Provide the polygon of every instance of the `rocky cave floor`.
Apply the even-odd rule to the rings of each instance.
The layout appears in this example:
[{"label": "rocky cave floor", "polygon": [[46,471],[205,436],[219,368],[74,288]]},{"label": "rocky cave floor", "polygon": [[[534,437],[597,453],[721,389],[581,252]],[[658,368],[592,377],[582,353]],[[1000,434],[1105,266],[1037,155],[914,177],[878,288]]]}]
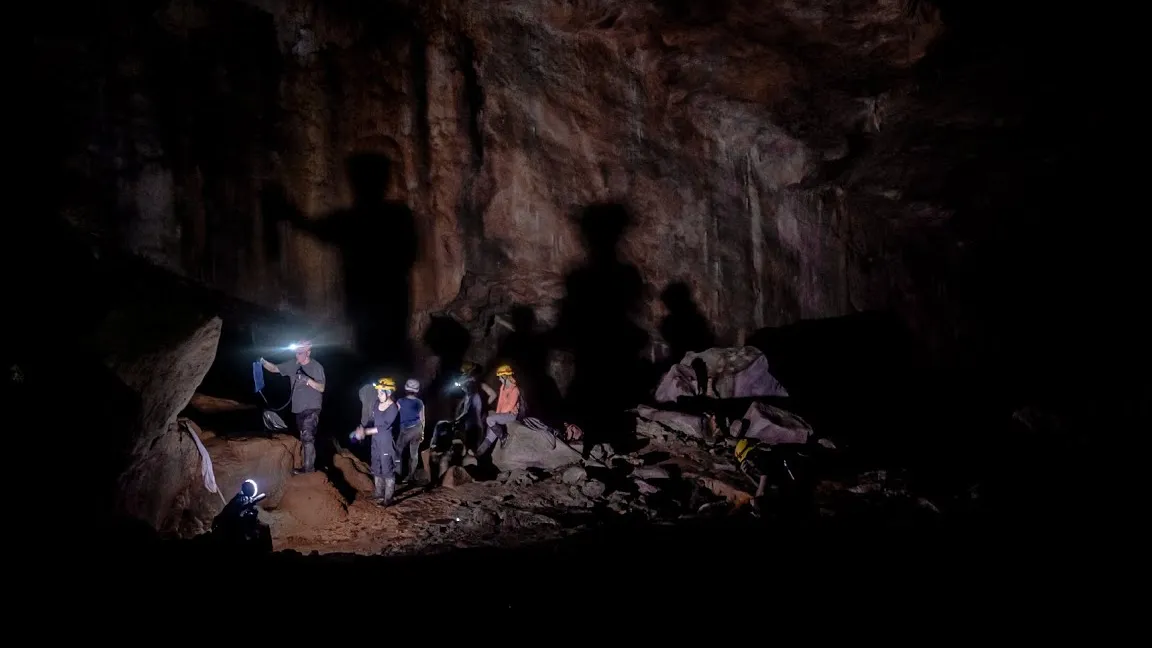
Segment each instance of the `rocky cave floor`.
[{"label": "rocky cave floor", "polygon": [[[744,521],[750,524],[778,520],[788,512],[775,489],[753,507],[754,484],[739,472],[732,455],[732,441],[691,439],[660,423],[638,418],[638,450],[616,454],[601,445],[593,447],[590,459],[582,460],[577,452],[558,443],[556,450],[542,452],[538,466],[485,474],[484,467],[452,467],[444,476],[440,486],[427,492],[422,486],[399,487],[394,505],[384,508],[373,502],[368,467],[348,449],[340,449],[326,471],[292,477],[291,466],[298,461],[298,442],[288,436],[219,436],[207,430],[198,432],[211,455],[222,491],[230,494],[246,476],[256,476],[270,495],[260,515],[271,526],[275,550],[305,553],[402,556],[436,554],[466,548],[489,547],[507,548],[546,543],[601,528],[672,526],[704,520]],[[945,504],[913,492],[899,470],[870,468],[866,470],[828,463],[814,481],[813,500],[804,509],[807,522],[863,520],[891,528],[931,528],[939,524],[946,510],[966,510],[976,504],[975,488]],[[501,451],[532,462],[532,448],[520,447]],[[199,395],[193,404],[207,410],[205,397]]]}]

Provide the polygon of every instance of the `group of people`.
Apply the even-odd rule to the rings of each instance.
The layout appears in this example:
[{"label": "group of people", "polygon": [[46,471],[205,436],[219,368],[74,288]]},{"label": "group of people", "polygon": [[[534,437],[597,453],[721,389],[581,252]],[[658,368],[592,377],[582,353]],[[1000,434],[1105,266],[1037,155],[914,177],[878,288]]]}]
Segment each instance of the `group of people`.
[{"label": "group of people", "polygon": [[[348,437],[355,442],[370,440],[374,495],[377,502],[386,506],[393,501],[398,474],[403,474],[405,482],[412,480],[423,461],[430,478],[430,484],[434,483],[431,455],[433,449],[444,449],[445,442],[464,447],[464,455],[478,458],[486,456],[497,442],[507,438],[509,422],[525,419],[527,408],[513,370],[508,364],[499,365],[495,373],[500,383],[498,392],[482,382],[480,366],[467,361],[454,385],[460,389],[460,397],[453,420],[439,422],[422,454],[426,425],[426,407],[420,397],[421,383],[415,379],[408,379],[404,384],[402,396],[398,396],[396,379],[386,376],[362,387],[359,394],[362,405],[359,424]],[[302,445],[302,467],[294,472],[298,474],[314,472],[316,456],[316,435],[325,387],[325,373],[321,364],[311,357],[311,343],[304,341],[294,344],[295,358],[279,364],[260,359],[265,370],[288,377],[291,382],[291,403]]]}]

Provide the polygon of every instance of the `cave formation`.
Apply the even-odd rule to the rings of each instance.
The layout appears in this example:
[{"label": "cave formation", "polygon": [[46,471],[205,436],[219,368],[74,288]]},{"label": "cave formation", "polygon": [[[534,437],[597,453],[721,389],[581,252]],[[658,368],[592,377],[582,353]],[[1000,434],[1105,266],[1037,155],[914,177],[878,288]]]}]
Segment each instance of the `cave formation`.
[{"label": "cave formation", "polygon": [[[597,346],[608,376],[590,376],[562,352],[542,362],[563,387],[594,392],[622,371],[616,408],[650,385],[626,354],[652,365],[676,361],[661,327],[665,289],[677,284],[721,346],[757,345],[810,403],[812,422],[878,440],[874,451],[914,454],[938,476],[973,468],[1026,475],[1017,481],[1063,480],[1100,430],[1124,429],[1148,385],[1111,368],[1146,362],[1148,317],[1140,305],[1138,240],[1126,202],[1130,169],[1109,152],[1124,136],[1128,108],[1099,70],[1110,69],[1111,40],[1086,17],[1039,4],[902,0],[841,3],[732,0],[514,0],[483,2],[315,0],[142,0],[105,7],[96,2],[35,20],[33,217],[18,217],[17,272],[8,273],[12,337],[28,341],[6,350],[23,381],[6,385],[29,408],[53,407],[53,380],[89,385],[66,435],[102,434],[98,458],[70,457],[82,478],[100,486],[89,499],[94,517],[128,498],[153,527],[183,528],[169,509],[193,506],[183,494],[133,484],[195,459],[195,448],[175,421],[198,388],[250,403],[246,349],[274,345],[298,331],[319,332],[340,357],[356,357],[358,321],[349,306],[346,247],[319,239],[298,223],[320,223],[354,204],[346,164],[355,155],[387,156],[393,166],[381,194],[412,211],[415,229],[410,275],[404,324],[413,349],[411,374],[430,381],[436,365],[428,334],[444,321],[464,331],[470,358],[490,362],[512,312],[527,309],[542,330],[560,329],[566,307],[578,311],[579,327],[608,331],[617,316],[628,324]],[[600,206],[630,219],[611,255],[621,269],[592,272],[594,297],[576,305],[571,272],[590,258],[580,218]],[[1036,509],[1091,511],[1089,484],[1049,504],[1036,484],[1017,493]],[[270,461],[290,463],[291,448]]]}]

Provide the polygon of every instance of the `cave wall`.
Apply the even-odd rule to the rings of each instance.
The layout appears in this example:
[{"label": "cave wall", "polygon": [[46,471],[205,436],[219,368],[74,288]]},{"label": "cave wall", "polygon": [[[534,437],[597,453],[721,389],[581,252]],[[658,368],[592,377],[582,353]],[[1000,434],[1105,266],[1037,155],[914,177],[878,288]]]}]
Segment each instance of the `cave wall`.
[{"label": "cave wall", "polygon": [[[761,327],[877,309],[896,310],[929,348],[953,357],[990,336],[988,323],[1004,308],[1023,313],[1011,296],[1031,291],[1032,279],[1009,268],[1013,247],[990,240],[1028,241],[1020,233],[1040,218],[1013,189],[1021,168],[1082,153],[1072,145],[1041,150],[1030,139],[1061,118],[1020,97],[1051,79],[1037,79],[1035,64],[998,53],[947,52],[948,33],[936,4],[898,0],[847,3],[637,0],[430,2],[176,0],[131,3],[115,11],[75,16],[68,27],[55,23],[38,39],[42,66],[56,75],[43,94],[68,108],[54,142],[67,167],[68,201],[59,207],[72,221],[157,262],[248,300],[301,313],[339,329],[342,300],[337,252],[262,215],[261,189],[279,184],[305,216],[316,218],[349,202],[341,161],[355,150],[386,152],[400,165],[390,195],[416,211],[421,250],[412,282],[416,330],[430,313],[446,310],[469,327],[480,343],[492,317],[518,302],[534,306],[544,321],[553,321],[564,275],[583,255],[572,214],[593,201],[627,204],[636,222],[622,245],[623,258],[637,266],[649,292],[641,323],[652,331],[662,312],[655,295],[669,282],[683,280],[726,342]],[[1028,192],[1053,192],[1077,171],[1030,174]],[[1063,230],[1046,242],[1058,248],[1074,236]],[[986,277],[1008,274],[1011,280],[994,286]]]},{"label": "cave wall", "polygon": [[[351,197],[344,171],[345,159],[356,152],[386,153],[397,167],[388,194],[426,215],[429,164],[444,164],[418,143],[437,119],[413,114],[426,81],[412,71],[425,69],[426,44],[407,13],[356,5],[178,0],[131,3],[110,10],[90,9],[64,19],[45,20],[38,37],[45,125],[57,131],[42,153],[58,182],[55,209],[99,244],[125,250],[247,301],[309,317],[328,341],[348,341],[338,250],[265,214],[265,191],[278,188],[304,217],[317,219],[349,204]],[[427,218],[418,221],[423,249],[413,285],[417,309],[431,309],[453,297],[463,271],[454,229]]]}]

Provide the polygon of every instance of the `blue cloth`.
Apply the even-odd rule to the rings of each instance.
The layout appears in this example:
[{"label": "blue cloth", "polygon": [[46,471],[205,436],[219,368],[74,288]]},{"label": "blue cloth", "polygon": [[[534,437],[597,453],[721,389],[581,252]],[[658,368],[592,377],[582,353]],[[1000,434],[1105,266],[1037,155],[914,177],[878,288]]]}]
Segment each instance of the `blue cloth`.
[{"label": "blue cloth", "polygon": [[398,400],[400,425],[401,429],[405,429],[419,424],[424,405],[420,399],[413,397],[405,397]]},{"label": "blue cloth", "polygon": [[255,361],[252,366],[255,391],[258,393],[262,391],[265,385],[264,378],[264,370],[261,361]]}]

